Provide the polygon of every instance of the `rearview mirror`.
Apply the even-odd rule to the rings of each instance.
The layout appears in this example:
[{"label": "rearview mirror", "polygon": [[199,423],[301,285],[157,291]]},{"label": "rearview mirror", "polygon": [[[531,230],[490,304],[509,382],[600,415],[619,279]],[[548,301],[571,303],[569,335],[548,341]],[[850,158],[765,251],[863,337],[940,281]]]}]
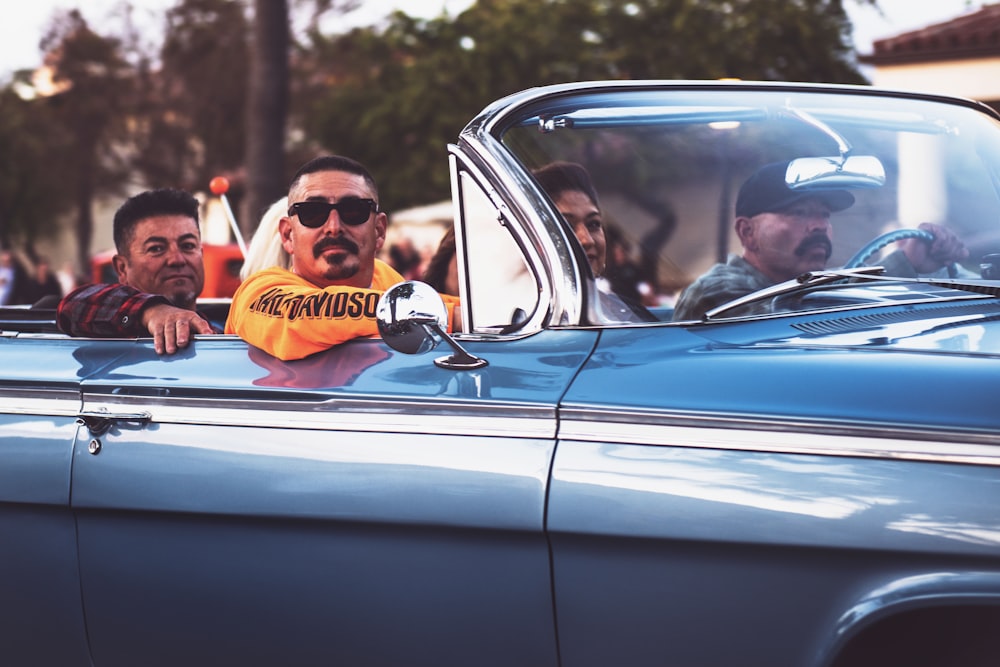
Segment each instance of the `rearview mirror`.
[{"label": "rearview mirror", "polygon": [[844,158],[840,156],[832,157],[807,157],[794,159],[790,162],[786,172],[786,183],[791,190],[803,190],[841,188],[877,188],[884,185],[886,179],[884,166],[876,156],[858,155]]}]

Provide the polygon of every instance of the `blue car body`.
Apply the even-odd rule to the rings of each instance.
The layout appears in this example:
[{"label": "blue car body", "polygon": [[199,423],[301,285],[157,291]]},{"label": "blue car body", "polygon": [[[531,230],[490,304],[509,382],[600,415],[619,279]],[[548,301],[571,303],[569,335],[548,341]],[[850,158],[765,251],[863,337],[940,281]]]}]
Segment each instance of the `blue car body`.
[{"label": "blue car body", "polygon": [[[595,82],[526,91],[488,107],[450,147],[464,321],[452,340],[486,365],[456,370],[435,353],[404,354],[382,339],[355,340],[298,361],[280,361],[232,336],[203,336],[173,356],[157,356],[150,339],[86,339],[17,324],[24,312],[0,313],[0,656],[7,665],[115,665],[727,665],[798,666],[991,664],[1000,646],[1000,305],[992,279],[902,277],[877,283],[855,278],[805,288],[796,307],[672,322],[669,302],[648,305],[659,321],[623,322],[603,319],[596,304],[600,288],[572,231],[530,175],[537,163],[588,155],[580,146],[627,147],[618,158],[656,164],[634,148],[671,137],[688,125],[773,122],[776,110],[800,104],[783,158],[829,151],[828,133],[802,118],[820,118],[835,131],[928,133],[954,116],[955,127],[932,135],[947,141],[976,129],[980,172],[981,189],[952,199],[982,216],[962,230],[972,252],[966,274],[1000,241],[1000,127],[996,113],[972,102],[853,87],[711,82]],[[649,225],[626,197],[609,196],[603,204],[635,244],[654,244]],[[677,227],[657,255],[663,266],[697,268],[714,256],[696,258]],[[893,155],[877,153],[861,133],[852,139],[889,164],[888,179],[910,177]],[[747,173],[776,147],[740,152],[733,173]],[[587,165],[612,190],[615,170],[594,157]],[[687,138],[669,151],[690,164],[700,144]],[[885,201],[873,199],[858,214],[885,222]],[[671,201],[696,208],[705,191]],[[717,241],[715,221],[693,224]]]}]

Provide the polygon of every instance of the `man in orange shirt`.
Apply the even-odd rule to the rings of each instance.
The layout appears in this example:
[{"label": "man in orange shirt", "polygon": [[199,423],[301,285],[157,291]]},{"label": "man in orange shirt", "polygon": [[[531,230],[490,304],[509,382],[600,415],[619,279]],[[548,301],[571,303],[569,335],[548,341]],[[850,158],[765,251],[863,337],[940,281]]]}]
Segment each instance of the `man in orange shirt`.
[{"label": "man in orange shirt", "polygon": [[[286,360],[302,358],[353,338],[378,335],[375,313],[378,300],[386,289],[405,279],[376,255],[386,241],[387,215],[379,209],[376,183],[366,168],[358,162],[342,156],[322,156],[307,163],[295,174],[288,192],[288,215],[278,222],[282,245],[291,257],[291,268],[271,267],[248,276],[233,297],[225,330],[274,356]],[[445,297],[451,311],[458,299]]]}]

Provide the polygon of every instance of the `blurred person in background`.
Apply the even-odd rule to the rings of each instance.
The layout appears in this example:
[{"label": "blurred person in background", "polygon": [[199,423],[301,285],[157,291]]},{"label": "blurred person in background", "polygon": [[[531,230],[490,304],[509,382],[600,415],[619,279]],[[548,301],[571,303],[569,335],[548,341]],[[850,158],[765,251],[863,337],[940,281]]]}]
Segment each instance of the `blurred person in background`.
[{"label": "blurred person in background", "polygon": [[14,262],[12,255],[8,250],[0,251],[0,306],[7,305],[14,302],[12,301],[13,294],[15,277]]},{"label": "blurred person in background", "polygon": [[388,252],[388,263],[401,275],[407,280],[417,279],[420,275],[420,267],[422,262],[422,258],[410,238],[404,236],[390,245]]},{"label": "blurred person in background", "polygon": [[35,304],[40,302],[47,297],[52,297],[52,308],[58,303],[58,299],[62,297],[62,287],[46,257],[39,257],[35,264],[34,270],[26,279],[23,291],[19,290],[24,303]]},{"label": "blurred person in background", "polygon": [[607,252],[605,274],[611,291],[634,303],[640,303],[647,307],[659,305],[652,283],[643,273],[638,264],[632,259],[630,246],[618,226],[608,224],[605,228],[607,244]]},{"label": "blurred person in background", "polygon": [[0,251],[0,269],[4,276],[9,276],[6,283],[0,287],[0,294],[6,300],[0,300],[0,305],[10,305],[29,304],[33,291],[31,287],[31,276],[18,256],[12,251]]},{"label": "blurred person in background", "polygon": [[421,279],[440,293],[458,296],[459,292],[455,233],[454,227],[450,227],[442,238],[436,251],[429,261]]},{"label": "blurred person in background", "polygon": [[61,269],[56,272],[56,277],[60,284],[62,295],[69,294],[81,283],[76,273],[72,262],[67,261],[63,265]]},{"label": "blurred person in background", "polygon": [[284,196],[273,203],[263,215],[254,233],[247,250],[246,257],[240,272],[240,277],[243,281],[250,275],[263,269],[275,266],[288,269],[291,264],[291,255],[284,249],[278,227],[279,220],[286,215],[288,209],[287,196]]}]

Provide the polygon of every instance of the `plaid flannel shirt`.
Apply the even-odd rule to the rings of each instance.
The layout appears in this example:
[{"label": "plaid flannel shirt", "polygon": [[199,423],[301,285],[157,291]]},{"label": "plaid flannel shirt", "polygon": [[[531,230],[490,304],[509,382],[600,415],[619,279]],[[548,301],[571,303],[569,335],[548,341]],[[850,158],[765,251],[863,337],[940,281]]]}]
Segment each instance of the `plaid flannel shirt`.
[{"label": "plaid flannel shirt", "polygon": [[140,316],[147,305],[170,302],[163,296],[145,293],[124,284],[89,284],[76,289],[61,300],[57,312],[57,324],[61,331],[73,336],[104,337],[140,337],[148,334]]},{"label": "plaid flannel shirt", "polygon": [[[690,320],[699,320],[708,310],[776,283],[759,271],[739,255],[730,255],[726,263],[716,264],[683,291],[676,304],[673,316],[673,321]],[[751,311],[758,309],[766,309],[767,303],[748,306]]]}]

